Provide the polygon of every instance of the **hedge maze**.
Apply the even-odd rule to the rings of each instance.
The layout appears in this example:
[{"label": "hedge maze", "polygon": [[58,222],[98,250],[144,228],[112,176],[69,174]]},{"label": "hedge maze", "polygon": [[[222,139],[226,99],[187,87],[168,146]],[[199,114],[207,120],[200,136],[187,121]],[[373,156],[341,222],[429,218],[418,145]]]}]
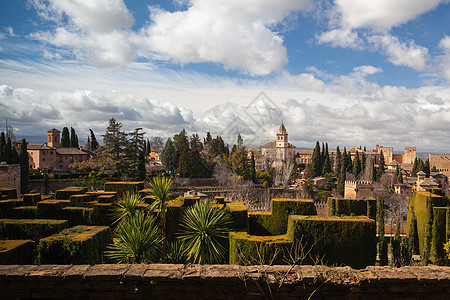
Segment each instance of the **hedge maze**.
[{"label": "hedge maze", "polygon": [[[231,215],[233,221],[227,247],[229,247],[229,264],[264,264],[321,263],[331,265],[348,265],[355,268],[362,268],[375,263],[376,251],[376,236],[374,216],[376,209],[374,200],[334,200],[333,208],[328,217],[318,217],[313,201],[309,199],[272,199],[272,212],[248,212],[247,207],[241,202],[228,202],[221,196],[212,200],[215,207],[224,207]],[[111,214],[114,204],[125,192],[135,192],[140,194],[144,201],[143,208],[153,203],[155,198],[150,195],[151,191],[144,188],[143,182],[115,182],[105,184],[105,192],[89,192],[84,188],[74,187],[58,190],[52,199],[36,194],[27,194],[21,199],[6,199],[7,195],[14,195],[14,191],[3,192],[0,202],[0,260],[3,264],[14,263],[65,264],[93,264],[106,262],[104,254],[107,245],[112,242],[111,227],[112,223]],[[203,201],[199,197],[177,198],[173,195],[167,204],[166,235],[167,240],[176,240],[180,222],[183,211],[198,201]],[[440,211],[435,213],[441,221],[449,213]]]}]

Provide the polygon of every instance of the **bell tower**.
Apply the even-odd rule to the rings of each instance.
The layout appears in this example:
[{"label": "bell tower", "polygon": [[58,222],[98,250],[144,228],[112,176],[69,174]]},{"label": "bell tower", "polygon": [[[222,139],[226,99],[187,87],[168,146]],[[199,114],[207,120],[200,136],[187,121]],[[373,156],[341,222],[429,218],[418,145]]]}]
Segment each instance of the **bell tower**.
[{"label": "bell tower", "polygon": [[282,123],[276,135],[277,136],[276,145],[277,148],[287,148],[288,146],[288,134],[283,122]]},{"label": "bell tower", "polygon": [[47,130],[48,136],[48,140],[47,145],[50,147],[59,147],[60,143],[60,131],[54,128],[48,131]]}]

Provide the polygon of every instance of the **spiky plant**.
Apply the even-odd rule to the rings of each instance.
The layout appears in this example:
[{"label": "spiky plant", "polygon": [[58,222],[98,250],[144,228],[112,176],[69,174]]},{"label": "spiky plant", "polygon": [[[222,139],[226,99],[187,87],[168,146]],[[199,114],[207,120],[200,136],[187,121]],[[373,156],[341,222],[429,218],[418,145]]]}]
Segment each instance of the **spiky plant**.
[{"label": "spiky plant", "polygon": [[144,203],[144,202],[139,194],[135,193],[126,192],[114,205],[111,216],[114,220],[113,224],[119,223],[134,216],[139,210],[139,205]]},{"label": "spiky plant", "polygon": [[175,242],[167,243],[165,253],[163,259],[164,263],[175,264],[186,264],[190,262],[187,254],[185,250],[184,244],[180,241],[173,241]]},{"label": "spiky plant", "polygon": [[227,251],[223,245],[227,240],[232,221],[230,214],[223,208],[214,207],[209,200],[204,201],[199,201],[185,211],[181,219],[181,229],[179,235],[179,240],[183,242],[184,246],[189,257],[193,262],[202,264],[207,263],[217,263],[223,261]]},{"label": "spiky plant", "polygon": [[149,183],[149,187],[152,191],[152,195],[156,198],[152,205],[150,209],[157,209],[159,212],[162,231],[163,237],[165,237],[166,210],[167,203],[169,199],[169,195],[174,186],[173,181],[169,178],[164,177],[158,175],[157,177],[153,177]]},{"label": "spiky plant", "polygon": [[120,263],[143,263],[156,262],[159,260],[163,241],[156,221],[154,217],[142,211],[136,211],[133,215],[128,217],[120,222],[114,236],[114,242],[108,248],[105,254],[112,259]]}]

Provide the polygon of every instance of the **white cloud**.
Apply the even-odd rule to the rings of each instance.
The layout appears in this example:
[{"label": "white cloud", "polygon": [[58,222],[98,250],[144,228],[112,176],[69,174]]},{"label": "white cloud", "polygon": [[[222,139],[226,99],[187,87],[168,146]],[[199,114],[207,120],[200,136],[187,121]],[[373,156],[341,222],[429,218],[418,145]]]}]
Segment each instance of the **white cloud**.
[{"label": "white cloud", "polygon": [[393,27],[407,22],[414,19],[420,15],[436,8],[439,4],[448,2],[448,0],[429,0],[425,1],[421,0],[375,0],[335,0],[336,9],[341,18],[341,23],[344,28],[366,28],[385,31]]},{"label": "white cloud", "polygon": [[325,85],[323,81],[315,77],[314,74],[308,73],[304,73],[296,75],[291,75],[287,73],[285,73],[282,78],[282,79],[286,81],[290,84],[295,86],[300,89],[306,91],[311,91],[320,92],[324,90]]},{"label": "white cloud", "polygon": [[410,41],[409,45],[400,42],[397,37],[389,35],[375,35],[367,38],[368,42],[373,44],[377,49],[379,49],[388,56],[388,60],[395,65],[406,66],[410,67],[418,71],[423,71],[426,69],[429,58],[428,49],[424,47],[415,44],[414,41]]},{"label": "white cloud", "polygon": [[308,8],[308,1],[286,0],[277,1],[271,0],[234,1],[224,0],[192,0],[187,10],[171,12],[152,7],[151,23],[145,31],[147,37],[146,44],[152,50],[167,56],[172,61],[183,64],[189,63],[210,62],[222,64],[225,68],[238,69],[253,75],[265,75],[281,69],[287,61],[286,49],[283,44],[283,38],[269,27],[278,23],[295,11]]},{"label": "white cloud", "polygon": [[441,49],[443,53],[437,57],[436,72],[450,82],[450,36],[445,35],[440,41],[438,47]]},{"label": "white cloud", "polygon": [[364,44],[363,40],[359,37],[357,32],[350,29],[345,29],[340,28],[336,29],[333,29],[329,31],[322,33],[316,37],[319,43],[325,44],[329,44],[333,47],[338,47],[356,49],[362,49]]}]

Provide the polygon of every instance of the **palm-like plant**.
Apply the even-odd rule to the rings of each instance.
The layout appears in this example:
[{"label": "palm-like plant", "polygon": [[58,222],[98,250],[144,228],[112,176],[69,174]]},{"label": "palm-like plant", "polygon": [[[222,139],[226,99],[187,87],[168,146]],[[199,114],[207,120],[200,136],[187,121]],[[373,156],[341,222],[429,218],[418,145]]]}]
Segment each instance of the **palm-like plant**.
[{"label": "palm-like plant", "polygon": [[169,195],[174,186],[173,181],[169,178],[164,177],[158,175],[157,177],[153,177],[149,183],[149,187],[152,191],[152,195],[156,198],[152,205],[150,209],[158,209],[160,214],[161,225],[163,237],[165,237],[166,209],[167,203],[169,199]]},{"label": "palm-like plant", "polygon": [[178,238],[183,242],[189,257],[194,263],[215,263],[223,261],[227,251],[223,245],[227,238],[232,221],[230,214],[223,208],[214,207],[210,201],[199,201],[186,210],[181,220],[181,230]]},{"label": "palm-like plant", "polygon": [[112,216],[114,220],[113,224],[119,223],[132,217],[140,210],[139,205],[144,203],[144,202],[139,194],[127,192],[120,198],[118,202],[115,203],[112,212]]},{"label": "palm-like plant", "polygon": [[107,248],[106,255],[120,263],[142,263],[155,262],[159,259],[162,246],[162,239],[160,231],[153,216],[149,215],[142,211],[136,211],[133,215],[119,223],[117,230],[114,237],[114,243]]},{"label": "palm-like plant", "polygon": [[189,258],[185,250],[184,244],[180,241],[173,241],[175,242],[167,243],[164,256],[163,257],[163,261],[164,263],[175,264],[185,264],[189,263]]}]

